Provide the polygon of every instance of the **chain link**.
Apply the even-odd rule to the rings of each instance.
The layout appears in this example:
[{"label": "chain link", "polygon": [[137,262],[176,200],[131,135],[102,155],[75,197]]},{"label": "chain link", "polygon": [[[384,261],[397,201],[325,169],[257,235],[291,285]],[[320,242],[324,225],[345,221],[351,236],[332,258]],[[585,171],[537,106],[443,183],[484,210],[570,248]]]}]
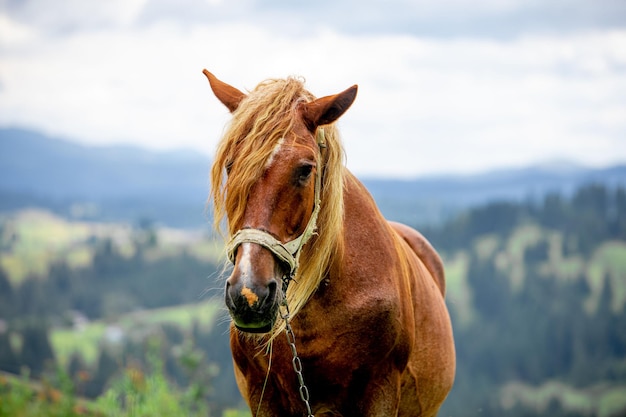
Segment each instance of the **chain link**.
[{"label": "chain link", "polygon": [[307,413],[307,417],[314,417],[310,405],[310,398],[308,389],[304,382],[303,372],[303,366],[297,352],[295,340],[295,335],[290,324],[290,313],[286,299],[282,302],[285,308],[285,314],[281,313],[281,317],[285,322],[285,329],[287,340],[293,354],[292,362],[293,368],[297,376],[299,384],[299,391],[301,399],[305,405]]}]

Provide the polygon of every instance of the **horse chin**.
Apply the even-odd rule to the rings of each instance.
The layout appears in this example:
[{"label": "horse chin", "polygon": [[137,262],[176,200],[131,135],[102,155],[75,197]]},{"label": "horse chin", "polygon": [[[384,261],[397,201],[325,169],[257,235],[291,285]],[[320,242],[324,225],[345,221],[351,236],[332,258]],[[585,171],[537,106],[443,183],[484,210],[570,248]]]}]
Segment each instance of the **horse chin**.
[{"label": "horse chin", "polygon": [[239,325],[235,322],[234,324],[236,328],[240,331],[248,333],[260,334],[267,333],[271,331],[274,325],[274,321],[260,327],[241,326]]},{"label": "horse chin", "polygon": [[278,315],[278,306],[274,305],[270,310],[260,314],[250,310],[238,311],[230,311],[232,320],[234,325],[239,331],[258,334],[267,333],[273,329]]},{"label": "horse chin", "polygon": [[257,334],[270,332],[273,328],[276,320],[270,320],[269,322],[249,323],[240,323],[233,317],[233,323],[235,327],[240,331],[248,333],[253,333]]}]

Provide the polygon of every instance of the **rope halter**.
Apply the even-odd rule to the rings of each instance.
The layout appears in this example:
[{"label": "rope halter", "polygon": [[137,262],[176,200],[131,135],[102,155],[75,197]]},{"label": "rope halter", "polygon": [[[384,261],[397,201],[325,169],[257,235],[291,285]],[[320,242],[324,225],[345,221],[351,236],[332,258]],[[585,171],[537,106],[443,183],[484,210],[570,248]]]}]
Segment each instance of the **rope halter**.
[{"label": "rope halter", "polygon": [[[255,243],[264,247],[269,250],[281,261],[289,267],[289,272],[283,278],[283,292],[286,292],[288,283],[295,277],[299,264],[299,258],[302,248],[316,232],[317,228],[317,220],[320,209],[321,201],[320,197],[321,189],[321,173],[322,169],[320,156],[315,176],[314,204],[314,208],[306,227],[301,235],[290,241],[283,243],[278,240],[268,233],[262,230],[253,228],[241,229],[235,233],[227,245],[227,252],[229,260],[234,264],[237,250],[240,245],[244,243]],[[316,140],[320,151],[326,147],[324,130],[321,128],[317,128]]]}]

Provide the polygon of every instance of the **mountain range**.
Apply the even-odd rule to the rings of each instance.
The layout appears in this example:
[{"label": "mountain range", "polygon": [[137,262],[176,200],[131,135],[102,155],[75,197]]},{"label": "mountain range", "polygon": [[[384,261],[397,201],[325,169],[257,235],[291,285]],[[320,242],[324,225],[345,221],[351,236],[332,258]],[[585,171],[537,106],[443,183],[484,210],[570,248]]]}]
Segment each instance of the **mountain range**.
[{"label": "mountain range", "polygon": [[[205,206],[209,189],[208,178],[210,157],[193,151],[158,152],[134,147],[120,146],[92,147],[48,136],[32,130],[4,127],[0,132],[0,210],[5,212],[32,206],[39,206],[70,216],[85,217],[96,220],[150,221],[177,227],[203,227],[208,221]],[[583,184],[599,183],[611,186],[626,185],[626,164],[603,168],[589,168],[563,160],[516,169],[493,171],[472,175],[456,175],[416,178],[409,180],[367,178],[362,179],[386,217],[414,225],[440,222],[466,208],[496,200],[515,200],[540,199],[548,192],[568,194]]]}]

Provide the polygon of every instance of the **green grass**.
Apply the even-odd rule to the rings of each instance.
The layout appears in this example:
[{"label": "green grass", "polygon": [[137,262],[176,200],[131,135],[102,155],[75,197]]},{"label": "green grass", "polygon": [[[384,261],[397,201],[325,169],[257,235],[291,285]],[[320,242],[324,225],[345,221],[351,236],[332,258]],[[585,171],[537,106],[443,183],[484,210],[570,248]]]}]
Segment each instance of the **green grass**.
[{"label": "green grass", "polygon": [[[94,255],[94,248],[92,243],[93,239],[111,239],[114,243],[116,251],[127,258],[136,254],[136,239],[143,233],[124,224],[107,224],[77,221],[68,221],[42,210],[23,210],[13,215],[0,219],[1,230],[0,241],[0,267],[7,272],[13,285],[17,285],[29,276],[45,277],[53,263],[63,259],[71,268],[91,267]],[[146,250],[145,256],[148,261],[156,261],[164,258],[180,256],[184,252],[204,262],[218,264],[224,261],[224,245],[221,239],[207,236],[201,233],[160,227],[156,230],[157,245]]]},{"label": "green grass", "polygon": [[73,384],[68,376],[62,372],[50,378],[44,379],[41,383],[30,381],[27,375],[19,377],[4,373],[0,373],[0,417],[76,417],[80,416],[107,417],[111,416],[128,417],[141,417],[145,416],[174,417],[182,416],[193,417],[208,416],[208,408],[201,391],[207,388],[194,385],[183,391],[168,381],[165,377],[162,363],[153,357],[150,372],[146,373],[136,368],[126,368],[124,372],[103,395],[94,401],[77,398],[74,394]]},{"label": "green grass", "polygon": [[451,304],[458,314],[457,315],[462,325],[471,322],[473,318],[473,314],[471,294],[467,280],[469,261],[469,255],[465,252],[459,252],[450,259],[444,259],[446,278],[446,298],[449,304]]},{"label": "green grass", "polygon": [[605,243],[595,251],[592,258],[587,267],[587,273],[588,283],[591,290],[591,294],[585,306],[589,312],[595,311],[601,293],[605,284],[605,279],[611,279],[612,291],[611,309],[616,312],[621,311],[626,301],[626,243],[621,241],[613,241]]},{"label": "green grass", "polygon": [[626,410],[626,395],[623,394],[626,392],[626,387],[614,387],[609,389],[602,395],[597,408],[598,417],[611,417],[623,414]]},{"label": "green grass", "polygon": [[195,321],[204,328],[210,328],[215,322],[215,318],[220,308],[220,304],[216,302],[203,302],[201,303],[134,312],[120,317],[114,322],[94,321],[79,329],[67,328],[56,328],[51,333],[50,338],[53,349],[58,362],[61,367],[66,367],[72,354],[76,352],[80,354],[88,366],[94,365],[101,345],[106,342],[107,329],[118,327],[124,334],[128,335],[139,329],[143,330],[167,323],[177,325],[184,331],[189,331]]},{"label": "green grass", "polygon": [[114,226],[107,230],[94,224],[67,221],[42,210],[24,210],[7,219],[3,219],[2,223],[4,230],[1,245],[3,249],[0,253],[0,265],[8,274],[13,284],[18,284],[28,276],[45,276],[51,264],[61,259],[68,259],[71,266],[84,266],[91,261],[93,253],[86,243],[90,237],[116,232]]},{"label": "green grass", "polygon": [[73,391],[73,384],[66,374],[59,372],[55,375],[46,377],[41,381],[30,380],[27,373],[17,376],[0,371],[0,417],[69,417],[88,416],[99,417],[108,416],[114,414],[107,414],[107,410],[98,409],[97,405],[92,401],[76,397]]},{"label": "green grass", "polygon": [[184,329],[189,329],[195,320],[206,329],[214,323],[215,316],[219,309],[219,304],[212,302],[202,302],[202,303],[140,311],[128,314],[120,318],[117,323],[126,328],[133,328],[141,325],[170,323],[177,325]]},{"label": "green grass", "polygon": [[[541,265],[539,272],[545,277],[566,280],[572,280],[586,277],[591,293],[584,306],[588,313],[593,313],[596,309],[606,279],[610,279],[612,292],[611,307],[615,312],[620,311],[626,303],[626,243],[621,241],[606,242],[596,250],[589,261],[578,255],[565,257],[563,253],[563,237],[561,233],[548,231],[533,225],[526,225],[515,230],[506,242],[500,242],[494,235],[486,235],[479,238],[474,242],[472,249],[479,259],[486,260],[492,259],[498,269],[508,276],[514,291],[523,285],[526,269],[524,262],[524,251],[535,246],[545,239],[548,245],[548,260]],[[472,318],[471,294],[467,285],[467,272],[469,257],[467,253],[462,251],[452,256],[444,257],[447,282],[448,300],[467,324]]]},{"label": "green grass", "polygon": [[623,415],[626,411],[626,386],[618,386],[614,384],[597,384],[593,386],[581,389],[572,387],[557,381],[549,381],[537,387],[517,382],[511,382],[504,386],[500,393],[500,400],[502,407],[506,410],[511,409],[517,405],[521,405],[529,408],[540,414],[545,413],[551,401],[557,401],[564,410],[584,415],[594,415],[600,417],[610,417],[618,415]]},{"label": "green grass", "polygon": [[514,291],[519,290],[523,285],[525,274],[524,253],[527,248],[535,246],[539,243],[543,235],[542,229],[535,225],[525,225],[517,228],[513,233],[509,239],[506,246],[506,251],[500,261],[502,263],[501,268],[508,270],[508,274],[511,282],[511,286]]},{"label": "green grass", "polygon": [[215,240],[204,240],[188,247],[187,250],[190,254],[198,259],[211,262],[218,265],[224,262],[226,258],[225,246],[223,241],[220,238]]},{"label": "green grass", "polygon": [[563,253],[563,235],[559,232],[551,232],[546,235],[546,240],[548,244],[548,260],[541,265],[540,272],[544,277],[555,277],[561,280],[573,280],[577,279],[583,275],[585,271],[585,261],[580,255],[576,255],[565,257]]},{"label": "green grass", "polygon": [[473,245],[474,250],[481,261],[485,261],[493,257],[500,245],[500,241],[497,235],[491,234],[490,235],[482,236],[475,241]]},{"label": "green grass", "polygon": [[74,352],[79,353],[88,365],[94,365],[97,359],[100,346],[105,334],[106,326],[103,322],[92,322],[80,330],[72,329],[56,329],[51,332],[50,337],[50,341],[59,365],[66,369],[69,359]]},{"label": "green grass", "polygon": [[127,368],[122,378],[115,383],[110,389],[97,399],[96,403],[99,409],[106,415],[116,415],[133,417],[150,416],[171,417],[186,416],[208,416],[207,407],[202,397],[197,394],[197,387],[193,386],[185,391],[181,391],[168,382],[163,373],[162,365],[160,363],[151,373],[145,374],[139,369]]}]

